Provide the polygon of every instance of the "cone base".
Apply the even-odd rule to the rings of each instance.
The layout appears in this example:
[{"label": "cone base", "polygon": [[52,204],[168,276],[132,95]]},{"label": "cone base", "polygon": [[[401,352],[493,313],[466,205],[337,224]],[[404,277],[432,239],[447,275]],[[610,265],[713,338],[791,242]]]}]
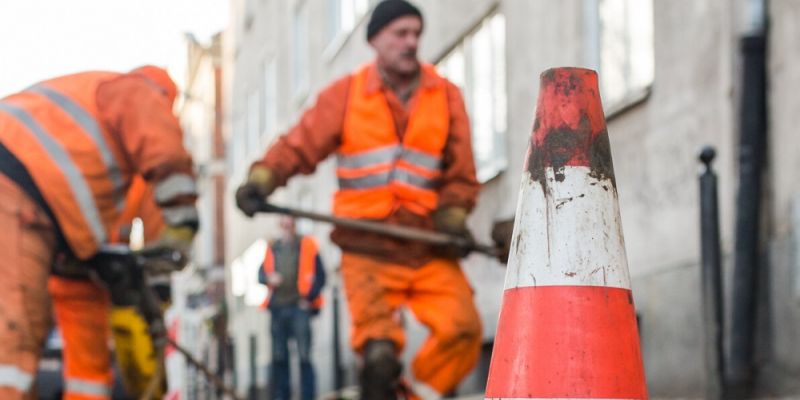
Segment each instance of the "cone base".
[{"label": "cone base", "polygon": [[592,286],[541,286],[513,288],[505,291],[486,391],[486,399],[504,398],[525,399],[556,398],[603,399],[647,399],[647,393],[632,295],[629,289]]}]

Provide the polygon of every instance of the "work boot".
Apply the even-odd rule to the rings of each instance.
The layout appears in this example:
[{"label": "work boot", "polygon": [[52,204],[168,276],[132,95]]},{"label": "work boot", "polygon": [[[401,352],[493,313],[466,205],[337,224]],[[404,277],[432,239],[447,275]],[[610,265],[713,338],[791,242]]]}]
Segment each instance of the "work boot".
[{"label": "work boot", "polygon": [[394,343],[388,340],[369,340],[365,346],[364,351],[364,364],[360,376],[360,381],[361,391],[360,398],[364,400],[397,400],[402,366],[396,356]]}]

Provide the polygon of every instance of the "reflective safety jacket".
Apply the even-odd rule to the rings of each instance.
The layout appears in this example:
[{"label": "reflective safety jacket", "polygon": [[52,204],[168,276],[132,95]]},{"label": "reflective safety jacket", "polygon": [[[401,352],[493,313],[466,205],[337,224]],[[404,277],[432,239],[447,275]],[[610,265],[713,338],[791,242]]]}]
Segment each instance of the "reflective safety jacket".
[{"label": "reflective safety jacket", "polygon": [[402,206],[419,215],[426,216],[438,206],[438,188],[441,175],[442,154],[449,134],[449,119],[448,102],[445,81],[437,75],[433,67],[429,65],[423,65],[424,72],[437,78],[436,84],[426,88],[421,88],[415,108],[411,111],[406,131],[399,136],[390,110],[382,93],[368,93],[365,88],[369,67],[364,67],[353,75],[340,145],[337,153],[339,190],[335,195],[333,207],[335,214],[343,217],[381,219],[387,217]]},{"label": "reflective safety jacket", "polygon": [[[191,158],[183,147],[181,129],[171,110],[171,103],[155,84],[142,75],[105,72],[87,72],[52,79],[0,100],[0,148],[15,159],[14,163],[0,163],[0,172],[10,176],[13,181],[17,175],[30,176],[34,188],[21,185],[27,192],[35,191],[42,202],[41,206],[52,215],[67,245],[78,258],[86,259],[92,256],[101,245],[109,241],[110,231],[124,208],[125,196],[133,175],[142,175],[153,187],[155,199],[161,208],[164,221],[171,225],[197,225],[197,212],[193,205],[196,195]],[[23,175],[13,170],[17,164],[26,171]]]},{"label": "reflective safety jacket", "polygon": [[[412,150],[431,150],[418,152],[442,160],[434,181],[438,203],[437,207],[459,207],[470,210],[474,207],[480,188],[476,175],[469,121],[461,93],[457,86],[435,72],[433,66],[423,66],[419,78],[419,84],[407,101],[401,100],[381,77],[381,73],[375,62],[344,76],[321,90],[315,102],[284,135],[280,136],[255,164],[266,167],[274,172],[280,186],[295,174],[312,174],[321,162],[334,153],[339,153],[341,164],[342,191],[338,196],[336,209],[339,214],[362,218],[384,214],[391,208],[397,209],[384,218],[376,217],[385,223],[433,230],[431,215],[420,215],[421,208],[430,208],[433,198],[429,194],[405,201],[395,197],[395,191],[351,188],[348,184],[370,183],[356,179],[372,175],[368,168],[351,168],[346,160],[354,153],[394,145]],[[359,230],[336,227],[331,234],[332,241],[341,247],[343,251],[369,255],[401,265],[422,266],[436,256],[431,246],[418,242],[391,238],[375,233],[366,233]],[[370,127],[367,134],[361,135],[352,130],[358,120],[365,121],[367,117],[355,118],[358,114],[370,116],[369,110],[350,110],[357,86],[364,86],[361,99],[375,104],[380,110],[375,112],[379,123],[394,122],[379,132]],[[439,153],[422,138],[406,138],[405,134],[417,135],[422,129],[411,125],[441,118],[446,121],[447,131],[445,147]],[[442,116],[434,116],[431,104],[443,85],[446,96],[447,105],[439,107]],[[401,178],[406,168],[391,168]],[[344,139],[345,120],[351,129]],[[441,135],[437,122],[431,132]],[[363,136],[365,143],[355,143],[357,136]],[[401,185],[399,178],[393,186],[397,190]],[[355,83],[356,77],[364,82]],[[373,207],[372,199],[378,199]]]},{"label": "reflective safety jacket", "polygon": [[127,243],[130,238],[132,223],[135,218],[141,218],[144,226],[144,242],[147,243],[157,239],[164,228],[164,220],[154,197],[154,190],[141,176],[137,175],[133,177],[125,199],[125,206],[110,232],[110,243]]},{"label": "reflective safety jacket", "polygon": [[[325,282],[325,273],[319,256],[318,245],[312,237],[305,236],[301,238],[298,262],[297,287],[300,296],[310,302],[313,310],[320,310],[323,304],[323,298],[320,293]],[[264,260],[259,271],[259,282],[269,286],[267,277],[275,272],[275,256],[270,245],[268,245],[265,254]],[[266,309],[269,305],[269,294],[266,300],[262,303],[261,307]]]}]

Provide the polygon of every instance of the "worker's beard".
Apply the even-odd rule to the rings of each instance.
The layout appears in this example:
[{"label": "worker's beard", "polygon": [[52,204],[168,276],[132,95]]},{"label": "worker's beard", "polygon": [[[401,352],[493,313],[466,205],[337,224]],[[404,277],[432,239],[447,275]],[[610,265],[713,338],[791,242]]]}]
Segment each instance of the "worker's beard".
[{"label": "worker's beard", "polygon": [[420,65],[419,61],[417,57],[416,51],[407,51],[401,55],[400,62],[398,62],[398,68],[393,72],[403,79],[407,79],[414,78],[418,74],[420,69]]},{"label": "worker's beard", "polygon": [[384,79],[391,82],[413,80],[420,74],[420,62],[414,57],[413,66],[409,65],[407,66],[387,65],[379,66]]}]

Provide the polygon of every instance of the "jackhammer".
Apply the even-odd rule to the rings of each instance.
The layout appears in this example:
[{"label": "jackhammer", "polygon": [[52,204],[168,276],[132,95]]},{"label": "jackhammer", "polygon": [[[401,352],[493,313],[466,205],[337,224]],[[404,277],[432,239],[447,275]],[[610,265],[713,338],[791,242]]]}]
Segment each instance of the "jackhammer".
[{"label": "jackhammer", "polygon": [[157,266],[169,265],[180,266],[186,265],[184,257],[179,251],[164,248],[146,249],[135,251],[124,245],[110,245],[103,248],[92,260],[93,272],[101,283],[106,285],[111,295],[112,304],[116,307],[134,307],[146,322],[153,344],[156,360],[155,370],[145,388],[139,395],[140,400],[157,399],[164,376],[163,364],[166,345],[170,345],[178,351],[193,365],[218,389],[235,400],[241,399],[234,390],[183,347],[167,335],[159,299],[155,291],[147,281],[148,275],[154,272],[162,273],[167,272]]}]

